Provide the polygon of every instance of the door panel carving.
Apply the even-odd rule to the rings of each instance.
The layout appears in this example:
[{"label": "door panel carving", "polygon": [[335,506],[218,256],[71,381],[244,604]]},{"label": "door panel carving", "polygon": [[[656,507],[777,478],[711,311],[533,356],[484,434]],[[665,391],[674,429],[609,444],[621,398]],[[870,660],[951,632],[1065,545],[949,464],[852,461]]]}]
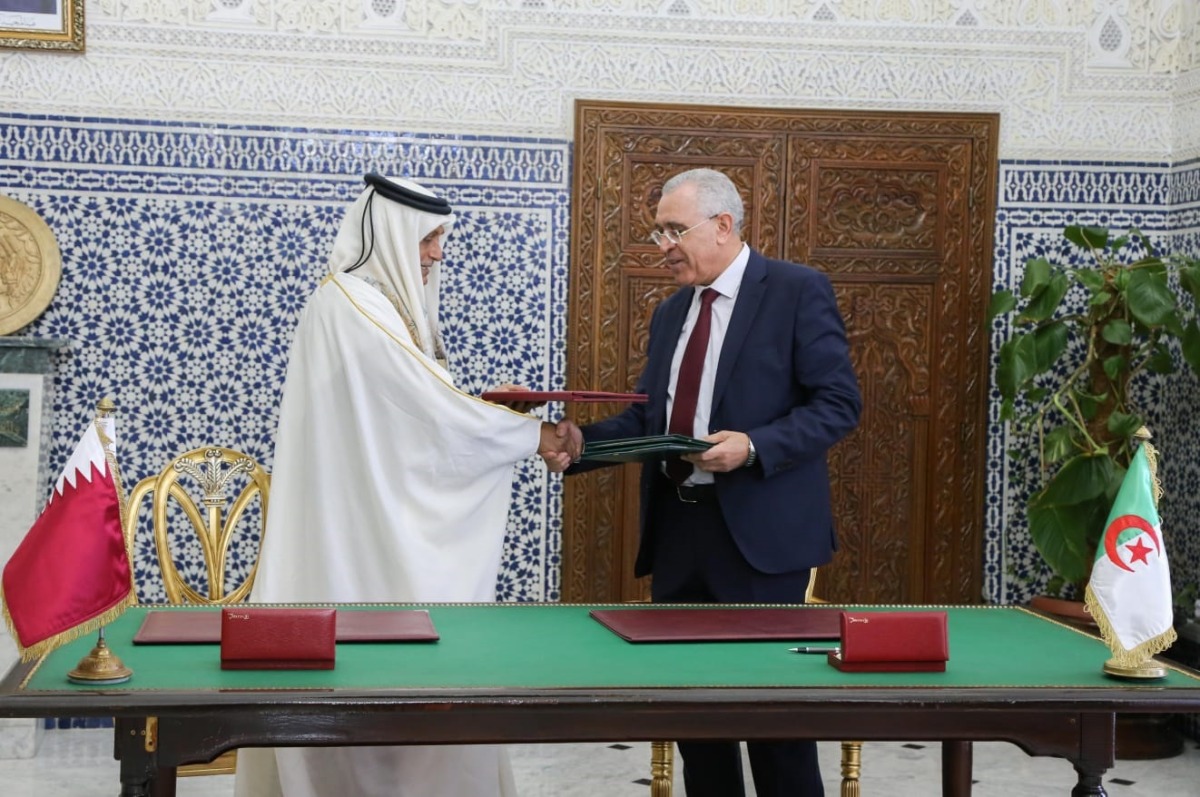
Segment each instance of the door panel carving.
[{"label": "door panel carving", "polygon": [[[881,602],[973,602],[979,599],[987,355],[983,321],[990,281],[991,232],[994,209],[997,118],[985,115],[913,114],[580,103],[578,109],[567,380],[569,387],[630,391],[641,373],[652,308],[676,286],[648,238],[662,183],[687,167],[710,166],[730,174],[746,201],[745,239],[765,254],[812,265],[829,273],[841,304],[866,405],[860,428],[830,453],[841,552],[823,574],[822,590],[830,599]],[[645,598],[649,586],[631,578],[638,536],[637,468],[625,465],[565,480],[563,600],[609,601]],[[614,408],[577,405],[570,412],[580,424],[595,420]]]}]

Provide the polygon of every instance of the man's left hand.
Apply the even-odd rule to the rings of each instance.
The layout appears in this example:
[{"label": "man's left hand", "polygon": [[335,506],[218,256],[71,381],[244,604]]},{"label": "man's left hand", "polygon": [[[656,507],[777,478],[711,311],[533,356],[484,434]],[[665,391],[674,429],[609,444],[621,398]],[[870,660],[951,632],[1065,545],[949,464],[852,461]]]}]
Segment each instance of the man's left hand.
[{"label": "man's left hand", "polygon": [[694,464],[701,470],[709,472],[729,472],[743,467],[748,459],[750,450],[748,435],[742,432],[719,431],[702,439],[715,443],[712,447],[701,453],[685,455],[681,458]]}]

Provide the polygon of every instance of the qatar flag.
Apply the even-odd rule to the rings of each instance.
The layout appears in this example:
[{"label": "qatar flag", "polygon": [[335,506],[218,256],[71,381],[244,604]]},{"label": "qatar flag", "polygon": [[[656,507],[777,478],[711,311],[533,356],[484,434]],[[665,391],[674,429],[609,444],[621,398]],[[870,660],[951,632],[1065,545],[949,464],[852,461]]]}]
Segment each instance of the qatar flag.
[{"label": "qatar flag", "polygon": [[1143,443],[1138,449],[1120,487],[1099,545],[1085,600],[1118,665],[1133,667],[1170,646],[1177,637],[1172,625],[1172,600],[1168,562],[1156,505],[1155,477],[1148,444]]},{"label": "qatar flag", "polygon": [[3,569],[1,597],[5,619],[24,661],[30,660],[115,619],[135,599],[130,562],[122,531],[121,512],[114,452],[114,419],[105,415],[89,425],[57,481],[49,501]]}]

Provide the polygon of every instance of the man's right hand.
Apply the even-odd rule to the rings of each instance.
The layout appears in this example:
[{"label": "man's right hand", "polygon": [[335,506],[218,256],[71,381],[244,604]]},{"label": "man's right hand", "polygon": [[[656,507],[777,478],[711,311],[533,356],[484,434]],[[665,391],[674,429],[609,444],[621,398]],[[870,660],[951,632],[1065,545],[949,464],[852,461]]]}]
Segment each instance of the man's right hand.
[{"label": "man's right hand", "polygon": [[541,427],[541,437],[538,453],[544,460],[549,470],[556,473],[564,471],[581,456],[583,444],[582,434],[578,426],[572,422],[564,419],[557,424],[543,423]]}]

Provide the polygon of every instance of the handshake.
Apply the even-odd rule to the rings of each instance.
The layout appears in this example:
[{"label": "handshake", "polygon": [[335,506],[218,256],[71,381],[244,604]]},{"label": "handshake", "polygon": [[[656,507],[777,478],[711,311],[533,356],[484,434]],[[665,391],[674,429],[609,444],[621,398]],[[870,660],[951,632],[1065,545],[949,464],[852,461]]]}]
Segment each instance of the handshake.
[{"label": "handshake", "polygon": [[[542,422],[538,454],[542,457],[550,471],[556,473],[564,471],[573,463],[579,460],[583,447],[582,433],[577,425],[570,421],[564,419],[555,424]],[[506,383],[492,388],[490,400],[501,403],[518,412],[525,413],[543,405],[546,401],[504,400],[496,395],[506,392],[528,392],[527,388],[516,384]]]},{"label": "handshake", "polygon": [[541,433],[538,453],[543,459],[550,472],[557,473],[564,471],[581,457],[583,448],[583,439],[581,429],[572,421],[564,419],[555,424],[545,422],[541,423]]}]

